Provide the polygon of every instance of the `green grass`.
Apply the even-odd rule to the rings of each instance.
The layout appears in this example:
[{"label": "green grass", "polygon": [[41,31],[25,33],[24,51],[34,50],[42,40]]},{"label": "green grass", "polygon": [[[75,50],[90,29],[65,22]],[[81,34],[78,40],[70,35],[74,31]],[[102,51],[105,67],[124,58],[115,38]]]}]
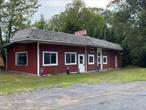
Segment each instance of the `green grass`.
[{"label": "green grass", "polygon": [[127,69],[122,69],[113,71],[103,72],[87,74],[77,74],[65,75],[61,75],[46,77],[39,77],[23,75],[18,74],[10,73],[0,70],[0,95],[9,94],[19,92],[23,92],[28,91],[39,88],[47,88],[62,87],[66,87],[78,84],[85,83],[123,83],[139,81],[146,81],[146,68],[125,68]]}]

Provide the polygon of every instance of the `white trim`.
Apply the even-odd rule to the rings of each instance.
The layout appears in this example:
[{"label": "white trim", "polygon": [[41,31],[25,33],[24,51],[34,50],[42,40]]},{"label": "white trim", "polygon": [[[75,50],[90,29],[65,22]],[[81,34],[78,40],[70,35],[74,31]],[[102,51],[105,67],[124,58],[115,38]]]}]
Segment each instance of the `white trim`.
[{"label": "white trim", "polygon": [[[94,65],[95,63],[95,55],[93,54],[88,54],[88,64],[90,65]],[[90,62],[89,58],[90,59],[89,57],[93,57],[93,62]]]},{"label": "white trim", "polygon": [[115,68],[118,68],[118,57],[119,56],[115,55]]},{"label": "white trim", "polygon": [[[52,51],[43,51],[43,56],[42,54],[43,58],[43,66],[58,66],[58,52]],[[56,54],[56,64],[45,64],[44,61],[44,55],[45,53]]]},{"label": "white trim", "polygon": [[36,52],[37,56],[37,76],[40,76],[40,49],[39,42],[37,42],[37,54]]},{"label": "white trim", "polygon": [[[65,65],[76,65],[77,63],[77,53],[75,52],[65,52],[64,56],[65,60],[63,61],[65,61]],[[66,63],[66,54],[74,54],[75,56],[75,63]]]},{"label": "white trim", "polygon": [[[103,58],[103,64],[108,64],[108,57],[104,55]],[[106,58],[106,62],[104,62],[104,58]]]},{"label": "white trim", "polygon": [[[18,51],[20,52],[15,52],[15,66],[28,66],[28,52],[26,51]],[[20,54],[21,53],[26,53],[26,59],[27,57],[26,61],[26,65],[21,65],[17,64],[17,58],[18,54]]]}]

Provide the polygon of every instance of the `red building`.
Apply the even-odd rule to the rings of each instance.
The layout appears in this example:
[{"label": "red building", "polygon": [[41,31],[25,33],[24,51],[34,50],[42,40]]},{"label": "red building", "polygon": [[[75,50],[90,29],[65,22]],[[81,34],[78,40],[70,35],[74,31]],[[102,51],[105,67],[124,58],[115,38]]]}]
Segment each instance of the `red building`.
[{"label": "red building", "polygon": [[12,38],[9,44],[8,43],[5,47],[7,50],[7,64],[6,66],[7,70],[15,71],[17,72],[35,74],[39,76],[41,75],[39,74],[49,74],[64,73],[68,70],[71,72],[77,72],[84,73],[88,71],[106,70],[115,68],[119,68],[121,65],[121,55],[120,53],[122,50],[121,46],[107,41],[101,40],[87,36],[78,37],[72,34],[70,34],[59,32],[48,32],[43,30],[35,29],[26,29],[16,32],[15,34]]}]

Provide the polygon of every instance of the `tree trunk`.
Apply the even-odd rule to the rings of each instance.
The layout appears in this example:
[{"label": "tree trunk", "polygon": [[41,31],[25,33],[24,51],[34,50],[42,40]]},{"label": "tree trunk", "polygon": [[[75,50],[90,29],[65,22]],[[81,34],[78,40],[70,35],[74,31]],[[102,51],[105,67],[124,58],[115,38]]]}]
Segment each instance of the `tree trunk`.
[{"label": "tree trunk", "polygon": [[[6,57],[5,50],[2,48],[0,52],[3,59],[4,64],[6,67]],[[2,34],[1,25],[0,28],[0,41],[1,47],[4,43],[3,42]]]},{"label": "tree trunk", "polygon": [[8,31],[8,37],[7,41],[10,42],[10,39],[12,31],[12,17],[10,21],[9,20]]}]

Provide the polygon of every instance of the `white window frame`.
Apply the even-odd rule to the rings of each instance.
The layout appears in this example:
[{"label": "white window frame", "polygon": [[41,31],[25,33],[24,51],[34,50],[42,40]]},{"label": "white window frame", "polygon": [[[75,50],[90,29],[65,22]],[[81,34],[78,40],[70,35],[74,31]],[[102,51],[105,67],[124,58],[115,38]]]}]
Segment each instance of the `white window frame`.
[{"label": "white window frame", "polygon": [[[15,52],[15,66],[28,66],[28,52],[26,51],[22,51],[18,52]],[[26,53],[26,61],[27,59],[26,63],[27,61],[26,65],[22,65],[18,64],[17,60],[18,56],[18,54],[22,54],[20,53]]]},{"label": "white window frame", "polygon": [[[95,63],[95,55],[93,54],[88,54],[88,64],[90,65],[94,65]],[[90,60],[90,57],[93,57],[93,62],[90,62],[89,58]]]},{"label": "white window frame", "polygon": [[[43,51],[43,55],[41,56],[43,56],[42,61],[43,59],[43,66],[58,66],[58,52],[52,51]],[[56,64],[45,64],[44,61],[44,54],[46,53],[51,53],[49,54],[53,53],[51,54],[56,54]]]},{"label": "white window frame", "polygon": [[[77,63],[77,53],[75,52],[65,52],[64,56],[65,60],[65,65],[76,65]],[[75,63],[67,63],[66,60],[66,54],[74,54],[75,56]]]},{"label": "white window frame", "polygon": [[[108,57],[107,56],[103,56],[103,64],[108,64]],[[104,58],[106,58],[106,62],[104,62]]]}]

